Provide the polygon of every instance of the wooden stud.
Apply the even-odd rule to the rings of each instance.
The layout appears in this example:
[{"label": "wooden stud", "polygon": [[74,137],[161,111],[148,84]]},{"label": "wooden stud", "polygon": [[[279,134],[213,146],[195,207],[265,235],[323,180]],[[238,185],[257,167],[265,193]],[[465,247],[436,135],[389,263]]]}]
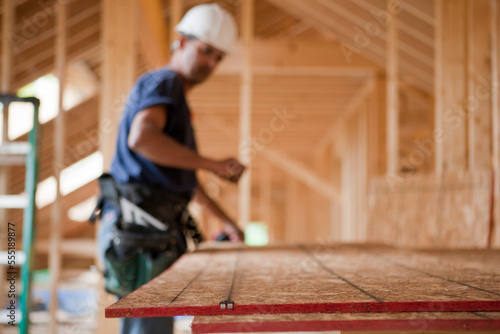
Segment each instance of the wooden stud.
[{"label": "wooden stud", "polygon": [[360,108],[358,116],[357,133],[358,140],[357,155],[357,164],[358,174],[356,178],[358,180],[357,209],[358,215],[356,233],[357,241],[365,241],[367,236],[367,221],[368,217],[367,213],[368,209],[367,195],[368,185],[368,117],[368,109],[367,100],[366,100]]},{"label": "wooden stud", "polygon": [[58,105],[58,113],[55,119],[53,148],[54,150],[53,171],[56,181],[56,197],[52,206],[50,228],[51,232],[50,237],[49,266],[51,277],[50,287],[51,299],[49,310],[50,315],[49,328],[49,332],[53,334],[57,333],[58,323],[56,316],[58,305],[58,295],[57,291],[59,284],[62,262],[62,256],[60,252],[60,247],[62,239],[62,233],[61,231],[62,221],[65,217],[61,203],[61,178],[62,166],[65,160],[65,113],[63,105],[63,101],[66,82],[67,52],[67,2],[59,2],[57,14],[56,33],[55,63],[56,72],[59,82]]},{"label": "wooden stud", "polygon": [[297,217],[299,202],[298,198],[299,194],[299,188],[300,184],[298,182],[295,178],[289,178],[286,182],[285,214],[284,230],[283,233],[285,242],[297,242],[297,234],[296,230],[299,228],[299,224],[303,224]]},{"label": "wooden stud", "polygon": [[434,14],[434,18],[430,15],[429,14],[422,11],[415,7],[408,0],[404,5],[404,10],[407,11],[429,25],[432,26],[435,24],[437,16],[435,15]]},{"label": "wooden stud", "polygon": [[271,212],[272,200],[272,181],[271,172],[272,174],[271,166],[265,163],[260,169],[259,186],[259,202],[260,220],[265,223],[269,226],[272,222]]},{"label": "wooden stud", "polygon": [[434,27],[435,43],[434,52],[435,52],[434,75],[434,94],[435,98],[434,111],[435,117],[434,134],[435,156],[435,173],[439,176],[443,174],[444,156],[442,134],[444,131],[444,124],[443,120],[444,110],[444,89],[443,74],[444,40],[443,5],[443,0],[435,0],[435,29]]},{"label": "wooden stud", "polygon": [[470,169],[486,169],[491,167],[491,143],[490,139],[491,127],[491,100],[488,94],[484,94],[485,91],[491,92],[490,82],[486,79],[490,76],[491,68],[490,61],[491,53],[490,46],[491,40],[490,33],[491,35],[490,21],[485,19],[488,15],[489,9],[489,5],[488,0],[467,1],[467,93],[463,103],[466,105],[467,113],[467,167]]},{"label": "wooden stud", "polygon": [[[352,144],[348,138],[344,138],[344,143],[341,164],[341,190],[342,201],[340,237],[342,242],[350,241],[351,239],[350,227],[353,220],[354,222],[353,212],[355,211],[353,208],[354,204],[351,200],[352,196],[352,187],[353,187],[351,175],[352,173],[351,168],[353,167],[351,159],[351,151]],[[349,129],[347,123],[343,133],[343,137],[348,137]]]},{"label": "wooden stud", "polygon": [[139,42],[140,46],[148,67],[150,70],[163,66],[167,63],[169,56],[168,36],[167,33],[168,28],[163,16],[162,2],[159,0],[138,0],[137,9],[138,7],[138,25],[140,37]]},{"label": "wooden stud", "polygon": [[[343,112],[343,117],[348,119],[373,91],[375,87],[375,76],[369,76],[364,83],[359,89],[355,95],[352,100],[348,105]],[[323,151],[326,147],[328,145],[333,141],[340,131],[339,127],[343,126],[339,123],[334,123],[318,142],[318,144],[315,148],[313,154],[316,155]]]},{"label": "wooden stud", "polygon": [[500,69],[499,65],[500,59],[500,34],[498,33],[499,25],[499,16],[500,6],[498,0],[490,0],[490,18],[491,22],[490,26],[491,50],[491,98],[492,140],[492,162],[494,174],[493,196],[494,200],[493,205],[493,226],[491,226],[490,236],[488,242],[488,247],[500,247],[500,107],[499,109],[500,101],[499,87],[500,79]]},{"label": "wooden stud", "polygon": [[[466,5],[467,6],[466,23],[466,37],[467,41],[466,48],[467,88],[467,96],[472,96],[474,89],[474,25],[474,1],[468,1]],[[467,114],[468,118],[467,127],[467,167],[469,170],[473,170],[475,166],[475,160],[474,162],[475,152],[474,137],[475,133],[474,118],[472,116],[472,107],[467,103]]]},{"label": "wooden stud", "polygon": [[180,22],[182,18],[183,6],[183,0],[171,0],[170,3],[170,16],[169,37],[169,45],[171,45],[175,40],[177,36],[177,32],[175,30],[176,25]]},{"label": "wooden stud", "polygon": [[[1,38],[2,46],[1,61],[1,81],[0,88],[2,93],[9,93],[11,89],[11,77],[12,49],[10,45],[9,35],[12,30],[14,17],[14,5],[12,1],[3,0],[2,5],[2,33]],[[2,125],[0,143],[5,143],[8,139],[8,119],[9,109],[7,105],[2,105]],[[10,169],[7,165],[0,167],[0,194],[6,194],[7,192],[9,179]],[[2,241],[7,240],[7,211],[4,209],[0,209],[0,237]],[[6,291],[5,269],[0,271],[0,291]],[[0,298],[0,304],[4,305],[4,301],[7,295],[3,294]],[[6,249],[4,245],[0,251],[5,251]],[[2,330],[0,327],[0,334]]]},{"label": "wooden stud", "polygon": [[340,196],[338,190],[331,188],[326,181],[319,177],[312,171],[310,169],[299,162],[291,158],[282,152],[276,151],[266,147],[263,151],[259,152],[260,156],[264,158],[276,167],[288,173],[293,178],[299,180],[311,188],[322,194],[327,198],[334,201],[340,201]]},{"label": "wooden stud", "polygon": [[[102,48],[103,52],[102,75],[102,92],[100,100],[100,107],[99,130],[102,139],[100,149],[103,155],[104,170],[108,170],[115,150],[119,121],[126,98],[135,78],[136,47],[136,32],[136,0],[102,0]],[[103,283],[100,284],[97,334],[105,334],[118,332],[119,321],[112,321],[103,318],[103,306],[114,297],[104,292]]]},{"label": "wooden stud", "polygon": [[253,83],[252,66],[252,47],[254,35],[254,0],[243,0],[241,5],[242,23],[242,30],[241,34],[244,47],[243,54],[243,64],[241,76],[240,93],[240,115],[239,124],[240,133],[239,158],[242,163],[248,167],[239,182],[239,191],[238,220],[241,228],[245,228],[246,224],[250,221],[251,193],[251,146],[252,136],[251,132],[252,106],[252,87]]},{"label": "wooden stud", "polygon": [[398,162],[399,150],[399,101],[398,97],[399,93],[398,85],[399,81],[399,66],[398,43],[398,19],[391,8],[396,8],[397,4],[395,0],[389,0],[388,5],[388,10],[390,14],[390,22],[387,28],[387,171],[388,175],[396,175],[399,170]]},{"label": "wooden stud", "polygon": [[446,37],[444,41],[444,45],[446,52],[444,55],[443,74],[445,94],[445,103],[443,107],[444,117],[444,136],[443,140],[444,160],[444,171],[459,170],[463,170],[467,168],[467,117],[465,103],[466,105],[466,44],[465,40],[466,32],[466,1],[446,0],[443,15],[446,23],[444,33]]},{"label": "wooden stud", "polygon": [[[341,233],[341,201],[329,199],[329,209],[330,231],[330,237],[332,241],[340,241]],[[339,188],[340,178],[341,169],[340,162],[337,152],[337,148],[333,144],[329,147],[328,151],[330,159],[329,169],[330,179],[330,184],[332,188]]]},{"label": "wooden stud", "polygon": [[9,37],[13,27],[14,19],[14,3],[11,1],[3,1],[2,4],[2,50],[1,57],[2,61],[1,66],[1,90],[3,94],[10,93],[11,83],[12,53],[12,49],[10,46],[11,42]]}]

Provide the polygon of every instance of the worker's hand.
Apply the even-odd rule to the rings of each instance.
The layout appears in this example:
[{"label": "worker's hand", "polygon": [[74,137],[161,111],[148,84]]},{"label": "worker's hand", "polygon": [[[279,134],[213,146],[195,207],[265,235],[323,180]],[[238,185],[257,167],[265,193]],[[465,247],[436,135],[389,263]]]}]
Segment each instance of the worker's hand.
[{"label": "worker's hand", "polygon": [[233,158],[228,159],[216,162],[213,171],[216,174],[220,177],[228,180],[231,182],[236,183],[238,182],[246,167],[237,160]]},{"label": "worker's hand", "polygon": [[225,224],[224,225],[224,233],[229,236],[230,240],[234,242],[239,241],[244,242],[245,237],[244,236],[244,232],[236,226],[237,225],[233,223],[231,224],[227,223]]}]

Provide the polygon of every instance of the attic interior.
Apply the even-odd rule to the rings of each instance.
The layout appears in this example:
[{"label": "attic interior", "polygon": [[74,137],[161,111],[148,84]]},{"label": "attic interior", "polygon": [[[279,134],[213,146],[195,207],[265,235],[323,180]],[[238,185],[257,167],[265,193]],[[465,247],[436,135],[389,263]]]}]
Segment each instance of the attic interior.
[{"label": "attic interior", "polygon": [[[203,171],[197,175],[208,191],[243,227],[257,228],[267,242],[292,244],[379,243],[403,248],[450,249],[500,249],[500,189],[499,32],[500,0],[215,0],[220,6],[233,14],[240,28],[237,50],[227,56],[207,82],[194,89],[189,98],[200,153],[215,158],[239,157],[250,167],[237,187]],[[176,39],[174,28],[188,9],[208,0],[2,0],[0,9],[1,93],[40,98],[39,159],[34,248],[34,268],[52,296],[59,285],[90,274],[89,267],[96,265],[96,226],[87,222],[97,198],[97,177],[108,168],[115,149],[117,128],[128,91],[140,75],[168,63],[170,43]],[[26,141],[31,109],[22,104],[12,104],[2,117],[2,142]],[[0,166],[0,194],[17,195],[25,191],[25,166]],[[7,222],[15,222],[18,241],[22,239],[23,211],[18,209],[0,209],[2,251],[7,251]],[[221,223],[193,204],[192,211],[207,239],[213,239],[221,229]],[[88,333],[109,332],[104,325],[88,329]],[[0,291],[6,291],[5,270],[1,270]],[[55,333],[53,306],[49,323],[50,333]],[[1,293],[0,304],[6,303],[6,294]]]}]

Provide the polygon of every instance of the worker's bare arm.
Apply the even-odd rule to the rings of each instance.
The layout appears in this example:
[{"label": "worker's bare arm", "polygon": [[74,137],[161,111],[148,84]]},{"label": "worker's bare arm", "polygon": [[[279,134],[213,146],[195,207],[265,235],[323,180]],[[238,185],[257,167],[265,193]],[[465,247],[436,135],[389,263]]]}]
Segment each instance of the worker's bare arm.
[{"label": "worker's bare arm", "polygon": [[162,132],[167,120],[167,112],[165,112],[165,106],[153,106],[142,110],[136,114],[132,122],[128,138],[128,145],[130,149],[157,164],[169,167],[187,169],[193,170],[201,168],[215,173],[221,177],[225,178],[233,182],[237,182],[245,168],[235,159],[229,159],[218,161],[206,158],[201,156],[193,150],[177,142],[177,141]]}]

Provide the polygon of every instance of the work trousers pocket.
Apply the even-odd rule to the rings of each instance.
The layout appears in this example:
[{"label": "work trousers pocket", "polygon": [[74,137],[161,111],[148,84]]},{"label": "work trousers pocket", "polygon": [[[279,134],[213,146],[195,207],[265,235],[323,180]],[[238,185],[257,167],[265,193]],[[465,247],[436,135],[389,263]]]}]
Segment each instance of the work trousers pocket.
[{"label": "work trousers pocket", "polygon": [[105,253],[105,258],[104,262],[105,270],[105,290],[122,298],[123,297],[145,284],[168,268],[176,261],[179,256],[177,250],[167,250],[154,255],[148,252],[137,252],[126,258],[119,258],[112,246]]}]

